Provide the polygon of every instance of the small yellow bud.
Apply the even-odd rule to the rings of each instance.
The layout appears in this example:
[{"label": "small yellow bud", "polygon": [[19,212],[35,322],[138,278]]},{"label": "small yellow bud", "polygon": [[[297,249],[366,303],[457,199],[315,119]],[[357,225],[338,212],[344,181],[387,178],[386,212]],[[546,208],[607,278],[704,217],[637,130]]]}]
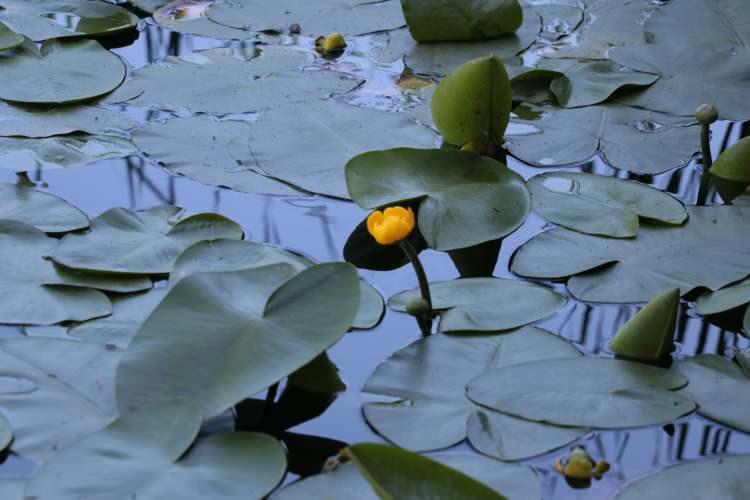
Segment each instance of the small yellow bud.
[{"label": "small yellow bud", "polygon": [[467,151],[476,153],[482,155],[486,155],[488,151],[488,144],[484,138],[478,138],[480,139],[475,139],[463,145],[460,149],[463,151]]},{"label": "small yellow bud", "polygon": [[377,210],[370,215],[367,220],[367,225],[368,231],[380,245],[388,245],[396,243],[404,239],[411,233],[415,226],[415,217],[411,208],[406,208],[397,206],[387,208],[383,211]]},{"label": "small yellow bud", "polygon": [[[584,448],[577,446],[572,448],[567,460],[562,469],[562,472],[565,477],[572,479],[586,480],[592,478],[594,467],[594,462],[585,450]],[[559,461],[556,467],[557,469],[559,466]]]},{"label": "small yellow bud", "polygon": [[602,459],[597,462],[594,469],[593,473],[596,478],[599,478],[605,474],[610,469],[610,465],[607,461]]},{"label": "small yellow bud", "polygon": [[315,40],[315,50],[324,54],[328,54],[343,51],[347,45],[344,36],[340,33],[334,32],[324,37],[322,35]]}]

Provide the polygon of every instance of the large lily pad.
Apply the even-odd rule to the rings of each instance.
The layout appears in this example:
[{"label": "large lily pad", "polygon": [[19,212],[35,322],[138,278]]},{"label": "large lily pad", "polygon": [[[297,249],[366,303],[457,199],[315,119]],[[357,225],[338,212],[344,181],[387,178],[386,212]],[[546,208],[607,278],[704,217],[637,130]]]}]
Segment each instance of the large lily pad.
[{"label": "large lily pad", "polygon": [[204,213],[180,218],[182,209],[174,206],[160,206],[145,211],[135,212],[122,208],[110,209],[93,220],[89,232],[81,234],[68,234],[51,254],[53,261],[71,268],[91,271],[130,274],[167,274],[179,253],[197,241],[221,238],[241,239],[244,231],[237,223],[218,214]]},{"label": "large lily pad", "polygon": [[[246,241],[221,239],[212,241],[201,241],[191,246],[179,255],[170,273],[170,282],[172,286],[187,276],[196,272],[219,271],[237,271],[282,263],[291,265],[298,272],[314,265],[314,261],[274,246]],[[385,307],[383,299],[379,292],[365,281],[360,281],[360,306],[352,327],[359,329],[367,329],[376,327],[383,315]]]},{"label": "large lily pad", "polygon": [[524,220],[530,208],[529,194],[521,177],[497,161],[468,152],[430,149],[397,148],[383,151],[371,151],[352,158],[346,165],[346,179],[351,198],[363,208],[372,209],[406,200],[421,199],[418,215],[418,226],[430,247],[440,250],[462,248],[503,237],[515,230]]},{"label": "large lily pad", "polygon": [[0,219],[11,219],[31,225],[44,232],[51,233],[60,233],[87,228],[89,224],[89,219],[84,213],[57,196],[21,185],[8,183],[0,183]]},{"label": "large lily pad", "polygon": [[262,498],[280,482],[286,470],[286,459],[281,443],[266,434],[238,432],[220,433],[201,438],[191,447],[200,426],[200,414],[193,408],[183,408],[175,406],[161,406],[146,409],[119,419],[101,431],[85,438],[59,452],[41,467],[30,480],[25,490],[25,495],[42,500],[78,500],[83,492],[91,498],[119,498],[158,499],[173,497],[188,500],[209,498],[216,499]]},{"label": "large lily pad", "polygon": [[[506,496],[510,500],[540,500],[542,494],[539,480],[534,472],[525,465],[505,463],[475,455],[461,454],[433,454],[428,456],[483,483]],[[270,497],[273,500],[302,500],[324,498],[328,500],[349,500],[355,498],[359,500],[377,500],[378,496],[353,463],[346,463],[337,466],[334,470],[300,480],[280,490]]]},{"label": "large lily pad", "polygon": [[22,44],[24,40],[23,36],[16,33],[10,29],[4,24],[0,21],[0,50],[5,50],[10,49]]},{"label": "large lily pad", "polygon": [[523,12],[518,0],[493,0],[485,2],[467,2],[463,0],[402,0],[403,11],[412,37],[419,43],[491,39],[506,34],[515,32],[521,25],[523,20]]},{"label": "large lily pad", "polygon": [[26,107],[0,102],[0,136],[18,136],[34,138],[48,137],[76,132],[84,132],[90,134],[105,134],[115,132],[124,132],[134,127],[136,123],[124,114],[100,108],[85,106],[54,107],[47,109],[40,109],[36,107]]},{"label": "large lily pad", "polygon": [[132,143],[128,140],[117,136],[103,135],[73,134],[69,135],[39,138],[0,137],[0,166],[18,171],[33,171],[39,169],[62,168],[80,166],[103,160],[124,158],[137,152]]},{"label": "large lily pad", "polygon": [[707,292],[700,296],[696,301],[696,313],[703,315],[715,314],[726,311],[750,303],[750,278],[749,278],[713,292]]},{"label": "large lily pad", "polygon": [[449,447],[469,438],[470,443],[483,453],[504,460],[517,460],[540,454],[564,445],[584,435],[587,430],[579,428],[564,428],[527,421],[479,407],[466,398],[465,386],[470,380],[494,367],[508,366],[533,360],[546,360],[580,356],[579,352],[562,338],[535,328],[527,327],[509,333],[477,336],[454,336],[438,334],[417,341],[396,353],[377,368],[364,387],[363,392],[401,399],[393,403],[370,402],[365,404],[363,410],[366,418],[376,431],[397,445],[416,451],[426,451]]},{"label": "large lily pad", "polygon": [[[524,126],[515,135],[511,129],[506,135],[506,146],[513,155],[525,162],[535,166],[563,165],[583,162],[597,153],[612,167],[638,173],[655,174],[686,165],[699,147],[699,132],[693,121],[615,104],[606,104],[593,107],[569,109],[562,109],[552,106],[539,107],[531,105],[518,106],[514,111],[518,117],[510,122]],[[528,132],[529,127],[536,131]]]},{"label": "large lily pad", "polygon": [[271,46],[262,49],[260,56],[255,57],[255,51],[225,48],[211,49],[192,53],[181,57],[169,56],[164,61],[147,66],[134,72],[132,77],[115,93],[106,100],[111,103],[125,101],[132,105],[173,110],[222,114],[251,112],[275,107],[283,103],[298,102],[315,98],[323,98],[332,93],[344,93],[355,87],[361,82],[332,71],[311,71],[302,73],[297,69],[314,61],[314,56],[295,47]]},{"label": "large lily pad", "polygon": [[44,461],[60,448],[102,428],[110,422],[117,414],[114,396],[114,374],[122,352],[109,349],[102,345],[68,340],[34,337],[0,339],[0,358],[3,368],[3,375],[0,379],[0,407],[11,422],[15,435],[12,450],[21,455],[39,461]]},{"label": "large lily pad", "polygon": [[668,422],[692,411],[696,407],[692,401],[670,391],[685,386],[688,380],[675,370],[669,370],[633,362],[599,358],[575,358],[536,361],[490,370],[467,384],[467,396],[477,403],[528,420],[571,426],[588,426],[600,428],[619,428],[652,425]]},{"label": "large lily pad", "polygon": [[712,354],[701,354],[679,363],[679,370],[689,378],[689,385],[681,391],[685,396],[694,400],[698,405],[698,413],[726,425],[750,433],[750,379],[740,366],[723,357]]},{"label": "large lily pad", "polygon": [[399,0],[378,0],[370,2],[362,2],[358,0],[329,0],[314,2],[299,2],[295,0],[280,0],[270,4],[262,0],[234,0],[230,3],[214,3],[207,11],[208,19],[219,24],[235,28],[259,31],[286,32],[292,24],[299,24],[304,35],[311,36],[319,36],[334,32],[356,35],[398,28],[406,24]]},{"label": "large lily pad", "polygon": [[[565,297],[545,287],[533,283],[516,280],[493,278],[468,278],[430,284],[433,309],[439,311],[440,318],[438,330],[442,332],[466,332],[506,330],[519,327],[541,319],[553,313],[565,303]],[[389,307],[401,312],[405,312],[410,301],[420,297],[418,288],[402,292],[391,297],[388,302]]]},{"label": "large lily pad", "polygon": [[687,218],[687,211],[680,201],[666,193],[642,183],[605,176],[571,172],[551,172],[532,177],[527,183],[531,197],[533,210],[549,221],[576,231],[591,234],[615,237],[632,237],[637,234],[639,226],[639,217],[658,221],[672,225],[681,225]]},{"label": "large lily pad", "polygon": [[0,55],[0,69],[4,76],[0,84],[0,98],[9,101],[38,104],[51,103],[57,104],[78,102],[105,94],[117,88],[125,78],[127,68],[119,57],[103,48],[98,42],[91,40],[56,40],[45,41],[39,49],[30,39],[15,48]]},{"label": "large lily pad", "polygon": [[719,498],[727,500],[742,500],[750,496],[750,484],[747,480],[747,471],[750,466],[750,455],[723,457],[676,465],[631,483],[624,488],[614,499],[619,500],[661,500],[669,498],[684,500],[701,500],[709,498]]},{"label": "large lily pad", "polygon": [[245,398],[254,395],[309,362],[339,340],[351,326],[359,305],[359,280],[354,267],[341,263],[319,264],[298,273],[287,263],[234,272],[199,273],[186,277],[174,286],[146,321],[131,343],[118,369],[117,396],[120,410],[126,412],[152,403],[187,400],[201,406],[203,416],[215,416]]},{"label": "large lily pad", "polygon": [[0,20],[16,31],[35,41],[40,41],[55,38],[113,34],[124,30],[135,29],[139,18],[124,8],[96,0],[0,0]]},{"label": "large lily pad", "polygon": [[642,225],[636,239],[615,239],[591,236],[560,228],[545,232],[533,238],[519,249],[514,256],[511,267],[514,272],[525,277],[560,278],[575,275],[568,280],[568,288],[573,295],[581,300],[618,303],[645,302],[666,289],[679,288],[682,294],[700,286],[715,290],[746,277],[750,271],[747,260],[747,235],[750,230],[750,207],[715,206],[711,207],[689,207],[689,220],[683,227]]}]

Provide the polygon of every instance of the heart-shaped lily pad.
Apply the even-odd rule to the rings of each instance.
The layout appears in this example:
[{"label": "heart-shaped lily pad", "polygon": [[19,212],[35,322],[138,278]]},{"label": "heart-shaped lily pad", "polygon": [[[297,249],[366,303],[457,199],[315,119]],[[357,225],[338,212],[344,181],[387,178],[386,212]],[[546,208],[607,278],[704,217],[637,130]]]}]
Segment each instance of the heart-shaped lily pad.
[{"label": "heart-shaped lily pad", "polygon": [[4,24],[0,21],[0,50],[5,50],[10,49],[22,44],[24,40],[23,36],[16,33],[10,29]]},{"label": "heart-shaped lily pad", "polygon": [[687,211],[680,201],[666,193],[642,183],[607,176],[570,172],[551,172],[532,177],[527,183],[531,197],[533,210],[549,221],[576,231],[591,234],[615,237],[633,237],[638,233],[639,217],[658,221],[672,225],[681,225],[687,218]]},{"label": "heart-shaped lily pad", "polygon": [[750,230],[750,207],[714,206],[710,207],[689,207],[689,220],[684,226],[641,225],[638,235],[635,239],[615,239],[587,235],[560,228],[545,232],[533,238],[519,249],[513,257],[511,269],[520,276],[542,278],[562,278],[575,275],[568,280],[568,288],[575,297],[586,301],[623,303],[630,302],[645,302],[666,289],[680,288],[682,295],[699,286],[715,290],[746,277],[750,271],[747,260],[747,235]]},{"label": "heart-shaped lily pad", "polygon": [[84,213],[61,198],[48,193],[17,184],[0,183],[0,219],[11,219],[31,225],[44,232],[51,233],[60,233],[87,228],[89,224],[89,219]]},{"label": "heart-shaped lily pad", "polygon": [[346,179],[351,198],[363,208],[371,209],[407,200],[420,199],[417,225],[430,247],[441,251],[467,247],[505,236],[515,230],[524,220],[530,208],[529,194],[521,177],[497,161],[468,152],[431,149],[396,148],[382,151],[371,151],[352,158],[346,165]]},{"label": "heart-shaped lily pad", "polygon": [[115,132],[121,133],[135,127],[136,123],[124,114],[104,109],[87,106],[72,106],[45,108],[21,106],[0,102],[0,136],[17,136],[35,138],[48,137],[76,132],[84,132],[90,134],[105,134]]},{"label": "heart-shaped lily pad", "polygon": [[421,43],[488,39],[515,32],[521,25],[523,20],[523,12],[518,0],[492,0],[480,3],[461,0],[403,0],[402,5],[405,17],[411,34],[415,40]]},{"label": "heart-shaped lily pad", "polygon": [[[433,309],[439,312],[440,318],[438,330],[442,332],[468,332],[505,330],[519,327],[541,319],[553,313],[565,303],[565,297],[545,287],[533,283],[516,280],[493,278],[468,278],[430,284]],[[402,312],[407,311],[407,304],[420,296],[418,289],[401,292],[391,297],[388,302],[389,307]]]},{"label": "heart-shaped lily pad", "polygon": [[108,93],[118,87],[126,76],[126,67],[119,57],[103,48],[98,42],[91,40],[55,40],[45,41],[39,49],[30,39],[15,48],[0,55],[0,69],[4,76],[0,84],[0,99],[17,102],[38,104],[51,103],[57,104],[79,102]]},{"label": "heart-shaped lily pad", "polygon": [[534,361],[489,371],[470,382],[467,387],[467,396],[476,403],[529,420],[569,426],[589,426],[599,428],[619,428],[652,425],[668,422],[692,411],[696,407],[692,401],[670,390],[681,388],[687,384],[687,379],[675,370],[669,370],[638,363],[611,359],[581,358]]}]

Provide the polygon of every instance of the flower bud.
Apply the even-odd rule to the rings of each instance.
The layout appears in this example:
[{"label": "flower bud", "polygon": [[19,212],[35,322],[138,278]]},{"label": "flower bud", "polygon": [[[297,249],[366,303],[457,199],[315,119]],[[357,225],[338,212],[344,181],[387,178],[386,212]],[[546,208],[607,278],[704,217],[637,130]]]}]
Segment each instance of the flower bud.
[{"label": "flower bud", "polygon": [[696,118],[701,124],[706,125],[713,123],[718,119],[718,113],[717,109],[713,106],[708,104],[702,104],[697,108],[696,113]]},{"label": "flower bud", "polygon": [[430,312],[430,308],[429,304],[425,299],[420,297],[411,301],[407,303],[406,308],[407,313],[413,316],[418,317],[424,316]]},{"label": "flower bud", "polygon": [[324,54],[328,54],[343,51],[347,45],[344,36],[340,33],[334,32],[324,37],[323,36],[319,37],[315,40],[315,50]]}]

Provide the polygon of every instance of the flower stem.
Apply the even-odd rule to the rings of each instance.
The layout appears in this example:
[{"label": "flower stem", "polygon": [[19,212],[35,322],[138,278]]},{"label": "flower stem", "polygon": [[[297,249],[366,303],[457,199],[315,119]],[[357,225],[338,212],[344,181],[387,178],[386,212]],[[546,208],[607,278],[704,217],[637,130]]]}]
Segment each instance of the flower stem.
[{"label": "flower stem", "polygon": [[418,323],[422,332],[422,336],[426,337],[431,334],[432,314],[432,300],[428,281],[423,267],[418,257],[416,250],[408,239],[402,239],[399,244],[412,265],[415,271],[419,285],[421,295],[428,305],[428,310],[425,314],[416,317]]},{"label": "flower stem", "polygon": [[705,205],[710,184],[710,172],[709,172],[713,162],[710,149],[709,131],[710,125],[707,123],[701,123],[701,144],[702,156],[703,170],[696,204],[700,206]]}]

